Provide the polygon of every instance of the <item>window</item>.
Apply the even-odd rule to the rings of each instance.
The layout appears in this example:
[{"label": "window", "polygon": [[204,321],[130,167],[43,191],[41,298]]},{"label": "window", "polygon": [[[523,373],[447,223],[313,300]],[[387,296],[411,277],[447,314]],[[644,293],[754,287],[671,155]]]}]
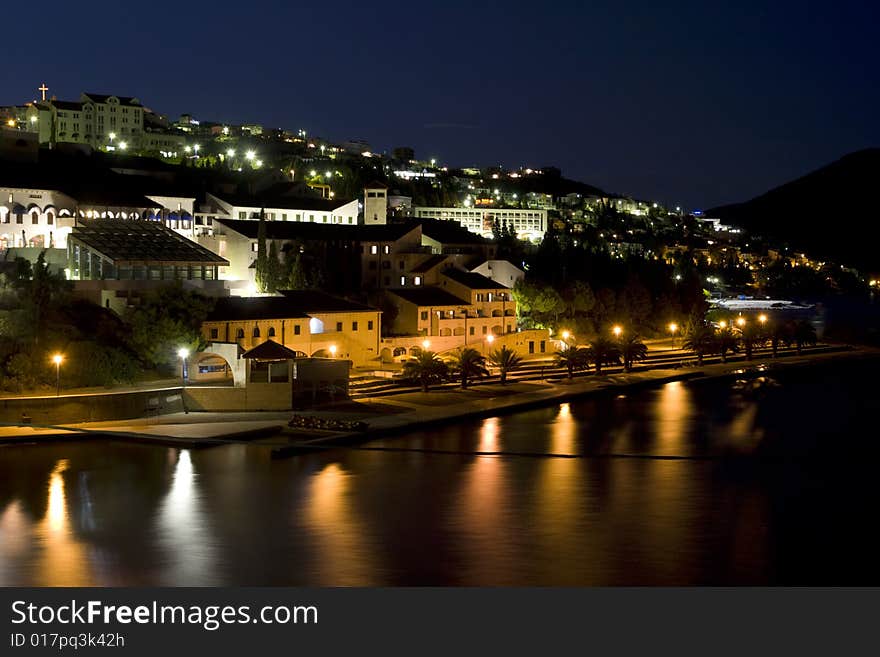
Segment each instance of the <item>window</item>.
[{"label": "window", "polygon": [[243,339],[244,337],[244,330],[243,328],[239,328],[238,330],[237,328],[236,338],[239,339]]},{"label": "window", "polygon": [[255,338],[259,338],[260,336],[260,331],[259,327],[254,327],[252,334],[253,337]]},{"label": "window", "polygon": [[405,267],[405,262],[404,260],[400,260],[399,263],[399,269],[404,269]]},{"label": "window", "polygon": [[428,319],[428,311],[422,311],[420,314],[421,320],[425,321],[426,320]]},{"label": "window", "polygon": [[530,354],[534,354],[535,352],[535,345],[534,341],[529,341],[529,345],[528,349],[529,349],[528,353]]},{"label": "window", "polygon": [[241,211],[237,214],[239,214],[239,217],[238,217],[240,220],[247,219],[247,213],[243,211]]},{"label": "window", "polygon": [[336,330],[337,332],[341,332],[343,329],[343,323],[341,322],[337,322],[336,325]]},{"label": "window", "polygon": [[405,286],[406,282],[406,278],[405,276],[401,276],[400,279],[400,284],[401,286]]},{"label": "window", "polygon": [[357,321],[353,321],[352,324],[352,331],[358,331],[358,323]]},{"label": "window", "polygon": [[370,252],[373,256],[374,255],[378,253],[378,246],[376,245],[371,245],[370,248]]},{"label": "window", "polygon": [[376,270],[377,269],[377,265],[376,261],[369,261],[368,265],[368,269],[372,271]]},{"label": "window", "polygon": [[268,331],[268,337],[274,337],[276,336],[276,332],[274,327],[270,327]]},{"label": "window", "polygon": [[252,253],[253,252],[258,252],[258,244],[257,242],[253,242],[251,246]]},{"label": "window", "polygon": [[294,328],[294,335],[300,335],[301,333],[301,326],[299,325],[295,325]]},{"label": "window", "polygon": [[389,254],[390,252],[390,247],[389,245],[385,245],[383,249],[385,254]]},{"label": "window", "polygon": [[415,276],[414,279],[414,284],[417,286],[421,285],[422,279],[420,276]]},{"label": "window", "polygon": [[367,324],[367,329],[368,331],[372,331],[374,327],[374,323],[371,319]]},{"label": "window", "polygon": [[540,344],[540,351],[541,353],[545,353],[546,349],[546,345],[545,341],[541,341]]},{"label": "window", "polygon": [[488,327],[484,326],[482,328],[482,334],[485,335],[487,334],[487,328]]},{"label": "window", "polygon": [[217,339],[218,337],[218,329],[214,328],[213,327],[210,331],[210,335],[211,339]]},{"label": "window", "polygon": [[386,260],[385,259],[382,263],[382,268],[385,269],[389,269],[391,268],[391,264],[390,261]]},{"label": "window", "polygon": [[39,214],[36,212],[32,212],[31,215],[32,220],[32,224],[38,224],[39,222]]},{"label": "window", "polygon": [[470,326],[469,329],[469,335],[473,336],[474,334],[475,336],[475,328],[474,326]]}]

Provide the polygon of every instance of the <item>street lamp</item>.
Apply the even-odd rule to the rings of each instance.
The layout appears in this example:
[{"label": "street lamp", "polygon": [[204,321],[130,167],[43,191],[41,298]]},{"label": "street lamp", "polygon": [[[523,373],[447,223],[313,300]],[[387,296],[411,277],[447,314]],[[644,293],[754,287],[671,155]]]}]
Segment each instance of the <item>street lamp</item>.
[{"label": "street lamp", "polygon": [[56,396],[60,396],[60,366],[64,359],[62,354],[58,353],[53,355],[52,360],[56,367]]},{"label": "street lamp", "polygon": [[255,152],[252,150],[246,151],[245,158],[250,161],[254,159],[255,157]]},{"label": "street lamp", "polygon": [[571,335],[570,331],[566,330],[564,330],[561,334],[562,338],[564,341],[568,341],[570,339]]},{"label": "street lamp", "polygon": [[678,329],[678,325],[674,322],[673,322],[668,325],[668,329],[672,337],[672,349],[676,348],[675,347],[675,334]]},{"label": "street lamp", "polygon": [[230,158],[234,157],[235,155],[235,150],[233,149],[228,149],[226,152],[227,157]]},{"label": "street lamp", "polygon": [[426,339],[422,341],[422,346],[424,350],[428,350],[430,348],[431,344],[432,343],[428,340]]},{"label": "street lamp", "polygon": [[182,385],[185,386],[187,376],[186,367],[186,360],[189,355],[189,350],[186,348],[180,348],[177,353],[177,354],[181,360],[181,371]]},{"label": "street lamp", "polygon": [[724,329],[727,327],[727,322],[724,320],[720,320],[718,323],[719,328]]},{"label": "street lamp", "polygon": [[127,142],[124,141],[120,141],[118,146],[120,150],[126,150],[127,146]]},{"label": "street lamp", "polygon": [[767,315],[763,314],[759,314],[758,319],[759,323],[763,326],[766,324],[767,320]]},{"label": "street lamp", "polygon": [[612,328],[612,332],[616,338],[620,338],[621,335],[623,330],[621,326],[617,325],[616,325]]},{"label": "street lamp", "polygon": [[743,317],[738,317],[736,320],[736,324],[742,329],[745,325],[747,320]]},{"label": "street lamp", "polygon": [[335,358],[337,351],[337,347],[335,344],[331,345],[330,345],[329,349],[331,356],[331,358]]}]

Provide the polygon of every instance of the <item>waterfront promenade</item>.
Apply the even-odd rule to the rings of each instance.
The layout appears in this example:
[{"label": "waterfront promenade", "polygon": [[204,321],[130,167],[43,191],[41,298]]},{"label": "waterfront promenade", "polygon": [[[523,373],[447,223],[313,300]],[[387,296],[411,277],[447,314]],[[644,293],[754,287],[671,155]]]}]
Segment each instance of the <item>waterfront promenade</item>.
[{"label": "waterfront promenade", "polygon": [[138,419],[53,425],[0,425],[0,443],[35,443],[58,440],[105,439],[154,443],[160,445],[197,448],[236,442],[250,441],[273,448],[275,455],[288,455],[310,450],[355,443],[439,424],[512,412],[557,403],[588,394],[624,394],[629,390],[680,380],[703,378],[758,376],[778,368],[798,367],[837,360],[880,356],[880,350],[826,347],[807,349],[799,357],[793,351],[774,359],[768,353],[749,361],[738,359],[726,363],[716,362],[700,366],[645,368],[631,372],[613,371],[600,375],[581,373],[572,379],[557,375],[539,380],[518,380],[502,386],[497,380],[473,385],[465,390],[450,385],[427,392],[403,389],[399,393],[342,402],[304,411],[299,414],[331,420],[360,421],[366,425],[366,431],[335,431],[315,429],[291,429],[286,426],[293,412],[209,412],[175,413]]}]

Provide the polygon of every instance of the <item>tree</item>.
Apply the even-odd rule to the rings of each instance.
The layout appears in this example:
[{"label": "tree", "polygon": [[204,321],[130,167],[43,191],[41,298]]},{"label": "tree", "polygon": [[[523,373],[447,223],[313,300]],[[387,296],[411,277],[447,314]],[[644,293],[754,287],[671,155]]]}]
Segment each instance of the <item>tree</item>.
[{"label": "tree", "polygon": [[603,364],[614,364],[620,362],[621,351],[617,343],[603,336],[599,336],[590,343],[588,349],[588,360],[594,363],[597,374],[601,374]]},{"label": "tree", "polygon": [[420,383],[423,392],[429,392],[429,385],[441,382],[447,378],[448,374],[448,366],[435,352],[427,350],[422,350],[416,356],[404,363],[403,370],[403,376]]},{"label": "tree", "polygon": [[715,336],[718,350],[720,354],[722,362],[727,363],[727,353],[730,352],[734,353],[738,351],[739,345],[739,341],[738,337],[732,328],[728,326],[721,327]]},{"label": "tree", "polygon": [[462,389],[466,389],[470,379],[475,378],[482,378],[489,375],[489,371],[486,367],[486,359],[476,349],[469,347],[464,347],[459,349],[454,353],[451,361],[452,369],[460,379]]},{"label": "tree", "polygon": [[502,385],[506,385],[507,374],[520,368],[523,359],[513,350],[506,346],[502,346],[491,353],[488,360],[494,366],[499,368],[500,372],[500,381]]},{"label": "tree", "polygon": [[269,264],[266,243],[266,235],[265,212],[261,208],[258,226],[257,243],[257,258],[255,264],[255,285],[258,292],[264,293],[268,291],[270,286],[269,271]]},{"label": "tree", "polygon": [[65,301],[73,285],[66,280],[63,274],[51,272],[48,264],[45,260],[45,249],[38,256],[33,266],[24,258],[16,258],[16,272],[12,284],[18,295],[20,306],[35,344],[39,343],[40,338],[45,335],[49,313],[52,308],[56,308]]},{"label": "tree", "polygon": [[201,331],[201,325],[213,306],[213,300],[194,292],[187,291],[178,283],[153,290],[144,295],[139,304],[128,311],[125,318],[131,329],[131,347],[145,365],[172,368],[178,360],[177,350],[185,347],[192,353],[204,347]]},{"label": "tree", "polygon": [[565,313],[568,317],[573,318],[580,315],[586,315],[592,311],[596,303],[596,299],[591,288],[588,284],[581,281],[576,281],[564,289],[562,296],[565,306]]},{"label": "tree", "polygon": [[294,256],[290,265],[286,284],[289,290],[301,290],[309,288],[309,281],[302,258],[302,254],[297,252]]},{"label": "tree", "polygon": [[267,277],[267,291],[275,293],[285,282],[282,273],[282,265],[279,259],[279,255],[278,250],[277,243],[274,239],[270,244],[268,256],[268,260],[266,269]]},{"label": "tree", "polygon": [[753,322],[749,322],[742,328],[741,335],[746,360],[752,360],[754,347],[762,344],[765,339],[763,332],[760,326]]},{"label": "tree", "polygon": [[574,345],[568,345],[555,352],[555,361],[557,366],[564,366],[567,370],[569,379],[573,378],[573,372],[576,370],[585,369],[589,363],[589,354],[586,349],[581,348]]},{"label": "tree", "polygon": [[797,355],[801,355],[803,346],[807,345],[811,346],[817,344],[817,336],[815,328],[808,320],[799,320],[793,324],[791,331],[792,340],[796,346]]},{"label": "tree", "polygon": [[638,335],[633,334],[623,338],[620,343],[620,353],[623,360],[624,371],[630,372],[634,361],[646,359],[648,350],[647,346],[643,343]]},{"label": "tree", "polygon": [[692,351],[697,357],[697,361],[699,365],[703,364],[704,355],[712,351],[715,344],[715,337],[713,329],[701,320],[689,324],[685,331],[683,346],[686,350]]}]

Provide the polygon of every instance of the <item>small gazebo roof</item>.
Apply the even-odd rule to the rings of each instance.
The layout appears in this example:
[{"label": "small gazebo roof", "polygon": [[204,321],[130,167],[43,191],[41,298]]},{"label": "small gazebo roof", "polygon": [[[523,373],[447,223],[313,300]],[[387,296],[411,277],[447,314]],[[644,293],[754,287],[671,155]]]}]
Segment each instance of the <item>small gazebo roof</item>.
[{"label": "small gazebo roof", "polygon": [[241,358],[249,359],[272,360],[290,360],[298,358],[298,353],[270,339],[253,348],[245,352]]}]

